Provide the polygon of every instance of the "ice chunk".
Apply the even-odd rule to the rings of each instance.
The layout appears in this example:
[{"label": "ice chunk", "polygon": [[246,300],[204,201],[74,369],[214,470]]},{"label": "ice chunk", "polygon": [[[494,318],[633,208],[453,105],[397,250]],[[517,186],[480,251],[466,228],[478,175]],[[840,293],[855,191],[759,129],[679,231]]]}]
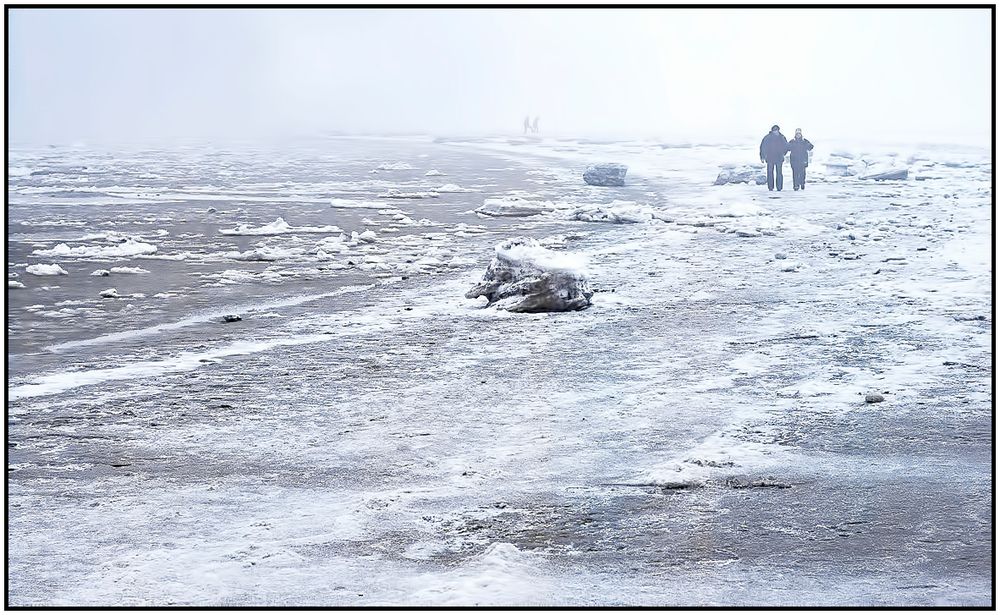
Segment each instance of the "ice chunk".
[{"label": "ice chunk", "polygon": [[603,186],[625,186],[625,178],[628,168],[626,165],[615,163],[605,163],[601,164],[592,165],[586,169],[583,175],[584,180],[588,185]]},{"label": "ice chunk", "polygon": [[26,272],[35,275],[40,276],[63,275],[68,275],[67,271],[57,264],[33,264],[35,265],[30,265],[26,268]]},{"label": "ice chunk", "polygon": [[757,185],[762,185],[766,183],[766,174],[765,170],[758,166],[745,165],[733,168],[725,168],[720,172],[713,185],[742,184],[753,182]]},{"label": "ice chunk", "polygon": [[528,200],[518,197],[502,197],[498,198],[486,198],[482,206],[474,210],[478,214],[497,217],[508,217],[531,216],[555,209],[555,205],[550,201],[536,201]]},{"label": "ice chunk", "polygon": [[593,293],[584,272],[586,261],[580,255],[556,252],[543,247],[534,239],[521,237],[506,241],[496,246],[495,255],[489,265],[482,281],[465,294],[467,298],[485,297],[489,304],[513,312],[535,312],[580,310],[590,306]]},{"label": "ice chunk", "polygon": [[603,222],[619,224],[626,223],[636,223],[647,222],[659,216],[662,220],[662,215],[655,215],[660,213],[633,202],[616,200],[606,205],[583,205],[568,212],[569,217],[576,220],[592,222]]},{"label": "ice chunk", "polygon": [[113,267],[110,269],[110,273],[125,274],[138,274],[149,273],[149,271],[142,268],[136,267]]},{"label": "ice chunk", "polygon": [[889,180],[906,180],[908,176],[908,169],[902,168],[904,169],[892,169],[884,171],[871,173],[863,176],[859,179],[868,180],[882,181]]}]

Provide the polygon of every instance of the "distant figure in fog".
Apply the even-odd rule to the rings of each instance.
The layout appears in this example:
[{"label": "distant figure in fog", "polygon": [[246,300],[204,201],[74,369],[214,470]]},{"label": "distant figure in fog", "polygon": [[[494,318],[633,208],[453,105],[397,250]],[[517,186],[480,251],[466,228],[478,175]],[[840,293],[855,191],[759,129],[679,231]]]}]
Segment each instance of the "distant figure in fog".
[{"label": "distant figure in fog", "polygon": [[788,150],[788,141],[780,132],[779,125],[773,125],[770,132],[763,139],[760,146],[760,161],[767,164],[767,183],[769,191],[774,190],[776,184],[777,190],[781,191],[783,187],[783,181],[782,168],[785,155]]},{"label": "distant figure in fog", "polygon": [[528,134],[529,130],[531,129],[530,118],[527,114],[524,118],[523,123],[524,135]]},{"label": "distant figure in fog", "polygon": [[535,116],[531,128],[532,132],[537,134],[539,131],[539,116]]},{"label": "distant figure in fog", "polygon": [[796,128],[794,139],[788,142],[788,150],[790,153],[790,160],[793,176],[793,184],[794,190],[805,189],[805,182],[806,168],[809,162],[809,153],[814,147],[812,143],[803,137],[801,128]]}]

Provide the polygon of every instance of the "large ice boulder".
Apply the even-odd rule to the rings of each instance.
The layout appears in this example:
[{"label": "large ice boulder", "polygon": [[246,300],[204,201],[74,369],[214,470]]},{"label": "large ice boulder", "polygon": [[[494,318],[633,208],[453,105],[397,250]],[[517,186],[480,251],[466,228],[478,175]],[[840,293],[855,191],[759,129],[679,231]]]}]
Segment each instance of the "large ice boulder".
[{"label": "large ice boulder", "polygon": [[739,167],[722,168],[714,184],[715,185],[738,184],[743,184],[753,182],[757,185],[762,185],[766,183],[766,171],[760,167],[749,165],[744,165]]},{"label": "large ice boulder", "polygon": [[580,310],[590,306],[593,293],[584,272],[585,262],[579,255],[553,251],[541,246],[535,239],[520,237],[508,240],[496,246],[494,255],[481,282],[466,293],[467,298],[486,297],[488,304],[513,312],[547,312]]},{"label": "large ice boulder", "polygon": [[597,186],[625,186],[625,178],[628,168],[626,165],[615,163],[606,163],[588,166],[583,175],[583,179],[587,184]]}]

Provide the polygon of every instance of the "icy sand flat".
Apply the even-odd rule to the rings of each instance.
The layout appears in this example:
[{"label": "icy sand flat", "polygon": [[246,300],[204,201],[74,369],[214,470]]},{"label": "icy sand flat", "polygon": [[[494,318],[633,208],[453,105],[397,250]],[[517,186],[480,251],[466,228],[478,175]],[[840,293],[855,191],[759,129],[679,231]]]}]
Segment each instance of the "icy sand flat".
[{"label": "icy sand flat", "polygon": [[[8,310],[8,577],[10,605],[370,606],[379,605],[989,605],[991,598],[992,321],[990,152],[950,148],[846,150],[847,160],[910,166],[912,180],[877,182],[820,170],[835,159],[817,148],[807,192],[770,193],[754,185],[712,186],[722,164],[754,163],[754,144],[669,146],[649,142],[333,139],[268,150],[185,149],[102,152],[78,148],[11,151],[8,271]],[[565,314],[511,314],[462,297],[483,274],[497,242],[523,235],[584,262],[594,294],[590,309]],[[616,160],[630,166],[625,188],[587,187],[580,174],[594,160]],[[526,216],[476,215],[485,203],[556,203]],[[440,176],[477,192],[444,191]],[[66,274],[30,275],[54,263]],[[390,198],[433,191],[437,198]]]}]

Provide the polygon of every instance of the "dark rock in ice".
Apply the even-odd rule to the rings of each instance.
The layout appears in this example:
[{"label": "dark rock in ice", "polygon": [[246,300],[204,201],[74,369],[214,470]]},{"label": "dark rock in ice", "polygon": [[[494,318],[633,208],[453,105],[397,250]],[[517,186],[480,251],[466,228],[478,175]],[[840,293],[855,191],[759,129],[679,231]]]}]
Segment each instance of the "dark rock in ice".
[{"label": "dark rock in ice", "polygon": [[777,481],[774,477],[768,477],[755,479],[745,476],[734,476],[725,479],[725,486],[734,489],[774,488],[779,489],[787,489],[793,485]]},{"label": "dark rock in ice", "polygon": [[658,486],[664,492],[680,490],[685,490],[700,486],[696,483],[692,482],[666,482]]},{"label": "dark rock in ice", "polygon": [[227,323],[233,322],[237,322],[242,320],[242,317],[239,315],[224,315],[223,317],[223,321]]},{"label": "dark rock in ice", "polygon": [[866,394],[865,399],[865,403],[878,403],[884,401],[884,397],[878,393],[872,392]]},{"label": "dark rock in ice", "polygon": [[731,461],[719,461],[708,459],[687,459],[686,462],[702,467],[711,467],[716,468],[731,467],[735,466],[735,462]]},{"label": "dark rock in ice", "polygon": [[626,165],[615,163],[606,163],[602,164],[592,165],[586,169],[583,175],[584,180],[588,185],[603,186],[625,186],[625,178],[628,168]]},{"label": "dark rock in ice", "polygon": [[552,312],[580,310],[590,306],[593,293],[586,278],[567,255],[546,249],[530,238],[515,238],[498,245],[482,281],[466,293],[466,298],[486,297],[489,306],[495,303],[502,308],[512,312]]},{"label": "dark rock in ice", "polygon": [[954,320],[961,322],[966,321],[986,321],[986,315],[953,315]]},{"label": "dark rock in ice", "polygon": [[214,207],[209,207],[206,211],[206,213],[213,213],[217,212],[217,209]]},{"label": "dark rock in ice", "polygon": [[753,182],[757,185],[761,185],[766,184],[766,172],[759,167],[748,165],[744,165],[739,167],[725,168],[721,171],[713,185],[742,184]]},{"label": "dark rock in ice", "polygon": [[906,180],[908,176],[908,169],[895,169],[887,171],[863,176],[859,179],[868,180],[882,181],[889,180]]}]

